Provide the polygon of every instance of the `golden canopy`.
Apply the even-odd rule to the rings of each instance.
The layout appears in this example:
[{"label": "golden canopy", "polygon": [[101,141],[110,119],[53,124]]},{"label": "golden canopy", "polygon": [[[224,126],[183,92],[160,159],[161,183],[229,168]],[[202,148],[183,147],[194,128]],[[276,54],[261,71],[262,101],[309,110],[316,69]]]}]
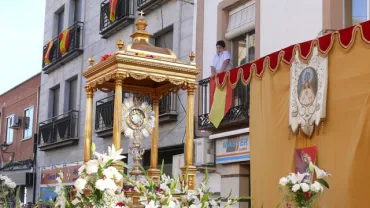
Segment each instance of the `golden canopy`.
[{"label": "golden canopy", "polygon": [[110,91],[115,89],[115,79],[124,79],[123,88],[128,91],[143,93],[153,96],[163,95],[171,90],[175,90],[180,88],[185,89],[196,86],[196,77],[199,72],[194,63],[194,53],[189,53],[190,63],[185,63],[177,59],[176,55],[169,49],[161,48],[154,46],[149,43],[149,39],[152,35],[145,30],[147,25],[146,20],[141,16],[137,23],[137,31],[132,34],[133,43],[124,48],[124,41],[117,41],[118,50],[115,54],[105,60],[93,65],[93,59],[89,59],[90,65],[82,75],[87,78],[86,87],[93,89],[98,89],[104,92]]},{"label": "golden canopy", "polygon": [[188,94],[187,106],[185,166],[181,168],[183,174],[188,173],[188,185],[190,190],[194,190],[195,186],[195,177],[196,169],[193,165],[194,116],[194,91],[197,86],[196,77],[199,72],[195,65],[194,60],[195,55],[192,51],[189,55],[190,63],[185,63],[177,59],[176,55],[172,51],[168,49],[156,47],[149,43],[149,39],[152,35],[146,31],[147,21],[141,16],[136,23],[137,31],[132,34],[133,43],[125,48],[123,40],[117,42],[118,52],[104,56],[109,57],[94,65],[93,57],[89,59],[90,65],[82,74],[86,79],[85,89],[87,94],[86,111],[84,157],[86,163],[91,157],[93,109],[93,94],[97,89],[104,92],[115,91],[113,131],[113,144],[117,150],[121,148],[121,140],[122,134],[121,130],[122,120],[122,90],[149,96],[153,101],[153,107],[156,117],[156,124],[152,134],[151,159],[151,165],[148,172],[150,177],[159,181],[160,173],[158,166],[158,127],[159,101],[163,96],[172,91],[176,92],[180,89],[187,90]]}]

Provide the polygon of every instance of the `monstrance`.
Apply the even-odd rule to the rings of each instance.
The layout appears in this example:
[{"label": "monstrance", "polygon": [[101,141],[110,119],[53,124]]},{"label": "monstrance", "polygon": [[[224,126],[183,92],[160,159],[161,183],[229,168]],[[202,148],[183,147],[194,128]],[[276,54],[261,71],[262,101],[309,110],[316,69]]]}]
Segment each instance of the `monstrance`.
[{"label": "monstrance", "polygon": [[149,104],[138,97],[129,96],[131,97],[125,99],[122,108],[122,130],[124,133],[124,135],[132,140],[132,145],[129,149],[129,153],[133,156],[134,164],[132,171],[131,169],[130,174],[134,179],[134,180],[138,180],[143,174],[140,168],[140,162],[145,151],[141,144],[142,140],[146,137],[149,137],[154,127],[155,123],[155,117],[154,112]]}]

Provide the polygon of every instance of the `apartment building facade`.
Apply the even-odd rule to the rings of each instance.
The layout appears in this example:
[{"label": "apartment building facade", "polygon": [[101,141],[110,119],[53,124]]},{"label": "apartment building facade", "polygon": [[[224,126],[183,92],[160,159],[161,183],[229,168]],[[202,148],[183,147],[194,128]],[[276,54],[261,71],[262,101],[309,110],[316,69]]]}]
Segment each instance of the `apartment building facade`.
[{"label": "apartment building facade", "polygon": [[[47,186],[55,186],[55,175],[61,170],[67,173],[68,178],[64,181],[66,185],[72,185],[76,177],[76,171],[83,161],[84,136],[86,93],[84,89],[84,79],[81,74],[89,65],[88,58],[93,57],[97,63],[104,55],[116,51],[115,43],[119,40],[123,40],[126,44],[130,44],[132,40],[129,36],[136,30],[135,21],[138,17],[138,12],[143,11],[148,24],[147,31],[153,34],[152,45],[172,49],[181,60],[188,61],[188,54],[193,50],[193,26],[194,6],[189,2],[170,0],[117,0],[115,19],[110,19],[110,0],[63,0],[61,1],[47,1],[45,14],[44,51],[41,85],[39,123],[40,135],[38,143],[38,171],[39,181],[37,191],[37,195],[43,192],[42,200],[47,201],[55,196]],[[173,157],[180,158],[184,151],[186,111],[184,107],[186,103],[186,93],[180,91],[178,94],[171,94],[162,98],[160,105],[159,160],[165,162],[164,170],[168,174],[172,174]],[[100,92],[94,94],[94,128],[93,141],[96,145],[97,151],[106,152],[108,147],[112,145],[113,111],[114,93],[106,93]],[[143,166],[148,168],[150,161],[150,138],[143,140],[143,146],[147,150],[144,154]],[[121,145],[124,149],[124,153],[128,158],[125,162],[132,165],[132,157],[127,153],[131,142],[123,137]],[[129,92],[124,92],[124,97],[130,96]],[[177,162],[176,165],[178,170],[181,165]],[[68,37],[67,43],[63,37]]]},{"label": "apartment building facade", "polygon": [[[197,95],[196,111],[197,130],[195,143],[203,147],[195,148],[197,161],[197,151],[207,152],[199,157],[198,170],[205,166],[212,166],[210,176],[212,186],[210,191],[219,192],[221,196],[227,196],[232,189],[232,196],[254,196],[250,191],[251,182],[250,165],[253,161],[253,157],[250,157],[250,151],[264,151],[261,149],[253,149],[249,140],[258,139],[249,134],[249,119],[249,106],[250,88],[239,83],[233,90],[233,96],[232,107],[225,116],[219,127],[215,128],[209,120],[210,106],[210,80],[212,59],[216,52],[216,42],[223,39],[226,43],[226,49],[231,53],[231,61],[234,68],[250,62],[293,44],[306,41],[336,30],[344,28],[369,19],[369,2],[365,0],[323,0],[301,1],[289,0],[285,1],[265,0],[195,0],[196,26],[195,30],[196,38],[196,59],[197,67],[203,69],[199,78],[199,86]],[[235,207],[252,207],[248,200],[239,202]]]},{"label": "apartment building facade", "polygon": [[1,95],[0,96],[0,101],[1,105],[0,109],[0,135],[1,139],[0,150],[0,174],[10,177],[17,185],[20,191],[20,199],[23,203],[32,202],[34,195],[34,171],[33,167],[35,162],[34,157],[35,150],[34,143],[37,138],[38,114],[41,74],[39,73],[34,76],[14,87]]}]

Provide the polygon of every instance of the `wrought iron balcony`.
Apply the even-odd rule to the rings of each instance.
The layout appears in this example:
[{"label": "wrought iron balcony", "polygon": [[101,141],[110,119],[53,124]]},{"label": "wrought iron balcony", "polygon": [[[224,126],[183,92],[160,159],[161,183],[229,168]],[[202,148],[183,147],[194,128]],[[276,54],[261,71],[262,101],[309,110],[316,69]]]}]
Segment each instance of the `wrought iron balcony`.
[{"label": "wrought iron balcony", "polygon": [[[96,103],[95,126],[95,130],[99,136],[111,136],[113,127],[114,107],[114,95],[97,101]],[[159,104],[159,122],[162,123],[168,121],[172,121],[177,120],[177,103],[176,94],[172,93],[162,98]],[[128,92],[123,92],[123,100],[132,95]],[[142,97],[142,99],[152,105],[151,100],[147,97]]]},{"label": "wrought iron balcony", "polygon": [[[249,126],[249,116],[250,94],[250,86],[244,86],[240,81],[234,90],[233,88],[233,100],[231,109],[227,113],[223,119],[218,129],[226,128],[232,126],[242,126],[244,127]],[[199,86],[198,90],[199,94],[198,109],[198,130],[214,130],[216,129],[209,119],[209,115],[211,107],[210,106],[210,78],[208,78],[203,80],[199,81]]]},{"label": "wrought iron balcony", "polygon": [[83,52],[82,42],[82,38],[83,22],[76,22],[68,28],[70,30],[66,52],[61,55],[60,48],[61,39],[59,38],[60,34],[56,37],[52,39],[53,43],[50,49],[49,53],[49,57],[50,63],[45,62],[45,57],[48,52],[48,48],[50,41],[43,48],[43,56],[42,65],[44,73],[47,74],[58,68],[60,66],[66,63],[79,55]]},{"label": "wrought iron balcony", "polygon": [[147,13],[157,8],[169,0],[137,0],[137,10],[139,11],[143,11]]},{"label": "wrought iron balcony", "polygon": [[159,103],[159,122],[162,123],[171,121],[175,121],[177,120],[178,112],[177,108],[178,104],[177,94],[176,94],[172,92],[170,94],[162,98]]},{"label": "wrought iron balcony", "polygon": [[102,36],[102,38],[107,38],[128,25],[132,23],[133,23],[134,19],[133,12],[133,0],[118,0],[116,8],[116,14],[114,22],[110,20],[110,2],[109,0],[105,0],[101,5],[100,18],[100,33]]},{"label": "wrought iron balcony", "polygon": [[40,151],[44,151],[65,146],[74,144],[78,142],[78,137],[79,111],[69,111],[69,112],[62,114],[40,123],[39,126],[39,142],[38,140]]}]

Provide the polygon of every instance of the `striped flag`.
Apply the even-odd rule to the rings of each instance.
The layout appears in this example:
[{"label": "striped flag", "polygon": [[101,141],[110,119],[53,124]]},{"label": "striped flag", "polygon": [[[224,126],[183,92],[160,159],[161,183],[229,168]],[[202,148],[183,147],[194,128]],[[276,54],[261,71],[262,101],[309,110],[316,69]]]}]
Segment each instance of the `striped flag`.
[{"label": "striped flag", "polygon": [[118,0],[110,0],[110,17],[109,19],[113,22],[115,21],[116,15],[116,9]]},{"label": "striped flag", "polygon": [[[225,85],[224,89],[220,89],[216,86],[216,82],[214,78],[210,80],[210,104],[211,108],[209,116],[209,119],[216,128],[218,128],[222,120],[226,114],[230,109],[232,106],[232,90],[231,83],[227,81],[226,87]],[[216,102],[213,101],[215,100]]]},{"label": "striped flag", "polygon": [[54,41],[52,40],[47,44],[46,49],[46,51],[44,55],[44,63],[46,64],[50,64],[50,52],[53,46]]},{"label": "striped flag", "polygon": [[70,35],[70,29],[66,29],[66,30],[59,34],[60,46],[60,52],[62,55],[66,53],[68,51],[68,47]]}]

